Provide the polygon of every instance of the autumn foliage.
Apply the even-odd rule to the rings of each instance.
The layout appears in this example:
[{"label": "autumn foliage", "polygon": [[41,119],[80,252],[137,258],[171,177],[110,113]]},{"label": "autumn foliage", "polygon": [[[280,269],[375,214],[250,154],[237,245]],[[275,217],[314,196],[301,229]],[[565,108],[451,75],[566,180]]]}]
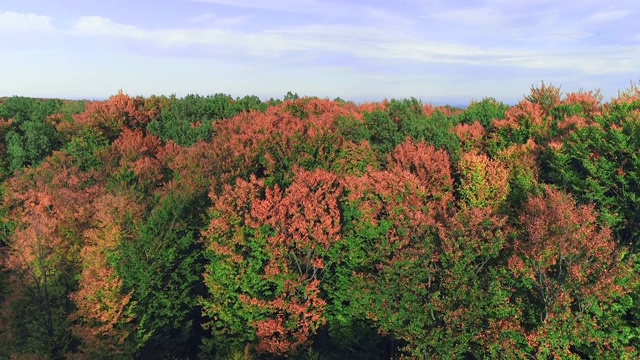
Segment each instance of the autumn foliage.
[{"label": "autumn foliage", "polygon": [[494,358],[566,358],[617,359],[636,358],[640,349],[637,244],[640,233],[640,159],[640,97],[635,86],[605,103],[597,90],[562,94],[559,87],[542,83],[512,107],[488,97],[463,109],[431,106],[413,98],[361,104],[287,94],[284,101],[223,95],[143,98],[119,93],[104,101],[79,102],[9,98],[0,101],[0,181],[2,226],[0,246],[0,358],[173,359],[206,358],[378,359],[417,358],[475,359]]},{"label": "autumn foliage", "polygon": [[[577,205],[570,195],[564,194],[550,187],[545,187],[542,196],[532,197],[524,206],[520,219],[522,226],[521,237],[513,243],[514,252],[508,263],[509,268],[517,279],[521,279],[526,294],[535,300],[529,310],[536,326],[526,334],[527,343],[539,357],[562,353],[564,357],[579,358],[578,353],[590,353],[603,358],[618,357],[630,357],[636,350],[626,346],[627,342],[610,335],[610,331],[620,331],[624,326],[613,310],[617,301],[628,297],[636,286],[637,280],[633,274],[633,267],[629,258],[625,258],[612,238],[610,229],[598,227],[592,205]],[[608,338],[607,342],[599,342],[599,338]]]},{"label": "autumn foliage", "polygon": [[[225,314],[215,299],[220,295],[214,290],[229,285],[230,280],[238,284],[245,284],[250,278],[263,284],[257,288],[239,286],[238,293],[232,295],[236,303],[251,315],[261,314],[247,319],[248,325],[254,328],[258,343],[255,351],[281,355],[289,353],[308,342],[310,338],[324,322],[323,311],[326,302],[322,298],[319,287],[324,277],[326,255],[333,243],[340,239],[340,216],[338,201],[342,188],[335,175],[321,170],[310,173],[299,169],[291,186],[282,192],[277,185],[273,189],[265,188],[263,181],[253,178],[248,182],[238,180],[234,189],[227,185],[223,190],[223,196],[211,194],[215,216],[205,234],[212,257],[216,260],[205,274],[213,301],[206,310],[214,317]],[[219,266],[225,266],[226,274],[221,278]],[[229,271],[233,272],[235,278],[229,279]],[[245,248],[253,249],[247,254]]]}]

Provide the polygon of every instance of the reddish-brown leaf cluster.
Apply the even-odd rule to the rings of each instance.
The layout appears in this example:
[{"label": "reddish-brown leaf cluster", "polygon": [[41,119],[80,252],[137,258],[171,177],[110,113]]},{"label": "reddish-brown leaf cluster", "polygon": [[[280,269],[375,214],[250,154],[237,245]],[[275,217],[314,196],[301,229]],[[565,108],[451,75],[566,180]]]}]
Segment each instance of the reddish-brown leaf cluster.
[{"label": "reddish-brown leaf cluster", "polygon": [[[632,269],[628,260],[622,258],[608,228],[601,228],[596,223],[596,218],[592,205],[578,205],[570,196],[547,186],[542,196],[529,198],[519,219],[522,223],[522,238],[517,239],[513,246],[514,252],[509,262],[509,268],[515,275],[533,283],[533,293],[541,304],[536,314],[543,325],[528,332],[527,339],[530,345],[542,353],[569,353],[569,342],[562,346],[552,343],[558,329],[573,329],[565,336],[573,341],[589,343],[598,340],[590,337],[601,324],[592,307],[603,308],[612,304],[616,299],[629,293],[634,286],[621,286],[616,282],[630,277]],[[604,353],[609,349],[606,343],[597,342],[598,352]]]},{"label": "reddish-brown leaf cluster", "polygon": [[258,342],[255,350],[260,353],[267,353],[280,356],[285,355],[308,343],[310,337],[325,321],[322,315],[326,302],[319,296],[319,281],[315,279],[309,282],[301,279],[297,281],[285,281],[284,290],[280,297],[269,301],[260,301],[245,299],[261,309],[266,310],[276,316],[254,322]]},{"label": "reddish-brown leaf cluster", "polygon": [[461,145],[462,148],[468,151],[473,149],[480,150],[483,148],[483,140],[486,135],[486,131],[478,121],[476,121],[472,124],[464,124],[462,123],[455,126],[453,130],[454,134],[460,139]]},{"label": "reddish-brown leaf cluster", "polygon": [[[143,326],[136,312],[141,308],[134,285],[119,268],[118,252],[149,234],[143,231],[158,201],[174,195],[188,198],[185,223],[169,226],[184,252],[199,252],[188,259],[201,268],[192,278],[202,282],[198,293],[185,295],[191,313],[203,314],[213,348],[223,354],[225,341],[243,343],[233,349],[281,357],[299,355],[316,340],[316,335],[369,327],[403,344],[405,351],[415,357],[569,358],[581,352],[602,358],[635,353],[623,336],[608,336],[629,328],[631,294],[639,286],[632,263],[596,211],[596,206],[543,183],[552,181],[544,162],[568,149],[581,130],[602,130],[626,137],[629,123],[640,120],[638,89],[634,87],[606,106],[597,92],[574,92],[561,99],[559,88],[542,85],[485,129],[480,123],[458,124],[460,109],[391,101],[358,105],[310,98],[292,100],[213,122],[213,137],[185,146],[153,135],[145,127],[176,98],[133,98],[121,93],[103,102],[89,102],[84,112],[71,118],[54,113],[45,120],[57,129],[62,143],[86,140],[77,131],[98,132],[100,152],[55,151],[40,163],[18,170],[4,184],[3,209],[13,232],[2,249],[2,267],[8,271],[9,294],[3,298],[0,328],[5,331],[9,308],[31,295],[41,310],[52,312],[45,289],[57,277],[73,279],[59,284],[68,305],[63,314],[76,341],[74,356],[91,358],[97,352],[126,357],[144,347],[132,343]],[[446,117],[451,121],[441,149],[419,140],[378,137],[366,114],[381,111],[403,132],[404,116]],[[616,163],[605,170],[628,182],[618,188],[630,191],[635,170],[627,163]],[[619,107],[632,109],[605,126],[600,124]],[[600,149],[588,149],[585,161],[607,159]],[[177,333],[169,326],[145,333],[151,337]],[[93,162],[81,171],[73,164],[84,154]],[[349,139],[341,121],[346,119],[357,128]],[[0,120],[0,136],[13,126],[11,119]],[[442,135],[417,131],[414,139]],[[18,332],[0,336],[0,341],[13,340]],[[205,119],[191,123],[193,129],[206,125]],[[590,171],[589,181],[600,175]]]},{"label": "reddish-brown leaf cluster", "polygon": [[530,129],[531,135],[538,136],[547,136],[551,125],[551,120],[541,104],[531,102],[527,100],[523,100],[515,106],[510,108],[506,113],[504,119],[495,119],[493,124],[496,129],[501,129],[505,128],[514,130],[518,130],[522,127],[526,127]]},{"label": "reddish-brown leaf cluster", "polygon": [[124,129],[120,135],[114,142],[112,148],[112,153],[113,159],[119,159],[119,163],[120,167],[131,171],[137,176],[140,183],[154,185],[159,185],[162,179],[162,162],[157,158],[164,154],[161,150],[161,142],[157,137],[144,133],[139,130]]},{"label": "reddish-brown leaf cluster", "polygon": [[596,116],[600,116],[602,113],[600,109],[602,105],[602,95],[597,91],[590,91],[586,92],[584,91],[577,92],[566,94],[564,98],[561,102],[561,104],[579,105],[582,111],[584,116],[591,119]]},{"label": "reddish-brown leaf cluster", "polygon": [[208,238],[217,240],[208,243],[209,249],[218,256],[222,256],[238,266],[244,266],[245,262],[243,247],[247,240],[243,235],[242,226],[252,228],[259,234],[265,225],[269,230],[263,250],[268,257],[263,277],[267,281],[277,284],[282,282],[281,290],[272,295],[255,297],[248,294],[239,294],[242,305],[265,314],[264,318],[253,322],[258,338],[257,351],[280,355],[289,353],[308,341],[309,337],[324,321],[322,314],[326,302],[320,297],[319,286],[325,265],[324,258],[332,244],[340,239],[340,216],[338,201],[342,193],[342,185],[334,174],[320,170],[310,172],[296,169],[293,183],[283,192],[277,185],[273,188],[265,188],[263,182],[253,177],[249,181],[237,180],[235,186],[224,185],[221,194],[211,192],[212,208],[216,214],[204,235]]},{"label": "reddish-brown leaf cluster", "polygon": [[[296,271],[302,276],[315,280],[318,276],[317,272],[322,269],[322,258],[317,256],[322,255],[340,236],[340,214],[338,206],[338,199],[342,191],[342,186],[335,175],[321,170],[313,172],[297,171],[294,182],[286,191],[284,195],[277,187],[272,190],[266,189],[265,199],[255,201],[252,205],[251,218],[247,225],[257,228],[262,225],[267,225],[276,230],[277,235],[269,238],[267,244],[275,262],[279,263],[277,267],[283,267],[275,271]],[[283,257],[294,259],[295,268],[290,268],[292,263],[281,263]]]}]

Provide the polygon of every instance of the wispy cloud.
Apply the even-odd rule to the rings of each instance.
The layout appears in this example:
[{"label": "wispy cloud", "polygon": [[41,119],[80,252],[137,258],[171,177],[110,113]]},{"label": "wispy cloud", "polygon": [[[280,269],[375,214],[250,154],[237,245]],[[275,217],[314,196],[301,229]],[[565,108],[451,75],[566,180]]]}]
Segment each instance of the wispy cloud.
[{"label": "wispy cloud", "polygon": [[222,27],[235,26],[244,24],[252,17],[248,15],[227,17],[223,17],[207,12],[203,13],[203,14],[187,19],[188,23],[201,24],[205,24],[205,25]]},{"label": "wispy cloud", "polygon": [[219,28],[197,29],[174,29],[152,30],[144,29],[131,25],[120,24],[105,18],[97,16],[81,17],[73,29],[67,31],[69,35],[90,37],[97,36],[110,37],[128,41],[138,41],[143,42],[147,45],[154,45],[164,49],[175,48],[182,48],[188,46],[200,47],[205,46],[218,48],[222,46],[228,51],[245,50],[247,54],[264,55],[270,52],[279,52],[287,50],[296,50],[296,44],[288,42],[276,33],[268,33],[256,34],[236,32]]},{"label": "wispy cloud", "polygon": [[433,18],[462,25],[484,25],[499,26],[508,21],[511,17],[494,7],[484,6],[482,7],[473,7],[461,8],[443,11],[435,12],[430,15],[420,17],[429,18]]},{"label": "wispy cloud", "polygon": [[331,4],[326,1],[306,0],[274,0],[270,1],[256,0],[188,0],[194,2],[208,3],[233,7],[268,10],[272,11],[289,12],[296,12],[311,13],[319,11],[325,11],[331,8]]},{"label": "wispy cloud", "polygon": [[[561,2],[550,0],[468,0],[459,2],[404,0],[394,3],[358,0],[187,0],[188,6],[171,1],[164,10],[150,9],[147,17],[136,17],[117,9],[89,6],[60,13],[0,12],[0,32],[14,34],[1,50],[8,55],[12,49],[58,55],[61,64],[91,62],[91,56],[120,59],[119,70],[134,58],[140,64],[138,70],[153,73],[148,64],[190,64],[174,66],[186,70],[201,66],[197,72],[216,72],[216,82],[226,77],[227,84],[233,85],[287,87],[294,82],[320,84],[325,87],[338,86],[337,90],[347,89],[345,78],[351,79],[348,90],[358,92],[357,84],[381,84],[381,89],[393,85],[392,90],[426,89],[425,82],[435,82],[429,91],[436,93],[455,78],[455,85],[448,84],[451,94],[458,92],[471,93],[472,83],[493,83],[496,87],[521,81],[528,89],[530,79],[572,79],[576,83],[589,79],[627,78],[635,75],[640,67],[640,35],[633,20],[640,11],[640,5],[624,0],[610,0],[606,3],[580,0]],[[204,80],[190,72],[184,76],[186,86]],[[15,64],[20,64],[24,56],[15,50]],[[363,92],[377,87],[367,85]],[[114,62],[104,60],[105,67]]]},{"label": "wispy cloud", "polygon": [[630,16],[633,12],[629,10],[611,10],[609,11],[603,11],[597,12],[587,17],[584,21],[584,23],[589,24],[595,24],[606,23],[623,18]]},{"label": "wispy cloud", "polygon": [[[120,24],[104,18],[94,16],[80,18],[72,32],[76,35],[89,36],[109,36],[128,40],[150,42],[164,48],[191,46],[212,46],[220,51],[239,52],[248,55],[278,57],[293,52],[305,52],[311,56],[326,53],[332,53],[358,57],[363,59],[408,61],[420,63],[457,63],[473,65],[490,65],[542,69],[556,69],[580,71],[586,74],[600,74],[628,72],[640,67],[640,57],[635,57],[637,51],[631,49],[609,48],[603,47],[595,51],[576,53],[575,49],[544,51],[529,49],[522,47],[486,47],[421,40],[401,32],[391,32],[384,29],[338,25],[313,25],[250,33],[217,29],[191,30],[184,29],[146,30],[130,25]],[[555,33],[549,40],[563,40],[585,36],[576,29],[575,33]]]},{"label": "wispy cloud", "polygon": [[51,22],[51,18],[47,16],[30,13],[19,13],[6,11],[1,13],[0,14],[0,30],[5,31],[36,32],[51,32],[55,30]]},{"label": "wispy cloud", "polygon": [[78,19],[74,31],[76,34],[85,35],[115,36],[139,39],[143,39],[148,38],[149,32],[142,30],[135,26],[120,24],[99,16],[86,16]]},{"label": "wispy cloud", "polygon": [[[67,36],[104,37],[143,43],[147,46],[152,45],[165,50],[174,48],[213,49],[220,54],[254,56],[269,58],[287,57],[294,53],[305,54],[304,61],[309,61],[328,53],[346,56],[351,56],[370,61],[409,61],[415,63],[449,63],[490,66],[505,66],[540,69],[556,69],[578,71],[589,74],[623,73],[640,67],[640,61],[636,50],[620,48],[604,48],[576,53],[575,48],[563,51],[512,46],[489,46],[471,45],[459,42],[445,42],[421,39],[409,31],[396,28],[317,24],[266,30],[254,32],[218,28],[192,29],[145,29],[134,25],[122,24],[100,16],[87,16],[77,19],[74,27],[67,29],[54,28],[49,17],[33,14],[5,13],[1,15],[3,27],[11,29],[56,31]],[[549,41],[575,39],[585,36],[579,29],[575,31],[548,33]],[[470,22],[471,12],[459,10],[442,15]],[[482,10],[485,15],[494,14],[489,10]],[[244,1],[245,6],[258,2]],[[496,13],[492,18],[499,19],[503,17]],[[280,1],[281,6],[289,1]]]},{"label": "wispy cloud", "polygon": [[592,31],[579,27],[569,27],[565,26],[564,28],[558,27],[546,32],[541,32],[532,34],[528,33],[516,38],[519,42],[531,43],[552,44],[556,45],[564,43],[574,43],[578,41],[587,39],[593,35]]}]

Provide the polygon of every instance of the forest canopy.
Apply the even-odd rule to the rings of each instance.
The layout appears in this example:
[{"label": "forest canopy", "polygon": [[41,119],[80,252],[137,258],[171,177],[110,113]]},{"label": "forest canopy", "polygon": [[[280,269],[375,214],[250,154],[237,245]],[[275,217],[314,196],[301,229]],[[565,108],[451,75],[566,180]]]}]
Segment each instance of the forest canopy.
[{"label": "forest canopy", "polygon": [[262,101],[256,96],[209,95],[132,97],[121,92],[102,102],[14,97],[0,99],[0,217],[0,358],[59,359],[248,359],[261,358],[322,359],[437,358],[464,359],[509,358],[626,359],[640,356],[640,242],[640,89],[633,85],[605,103],[597,90],[563,94],[561,88],[541,83],[512,107],[490,97],[470,103],[465,109],[426,104],[414,98],[363,104],[287,94],[283,100]]}]

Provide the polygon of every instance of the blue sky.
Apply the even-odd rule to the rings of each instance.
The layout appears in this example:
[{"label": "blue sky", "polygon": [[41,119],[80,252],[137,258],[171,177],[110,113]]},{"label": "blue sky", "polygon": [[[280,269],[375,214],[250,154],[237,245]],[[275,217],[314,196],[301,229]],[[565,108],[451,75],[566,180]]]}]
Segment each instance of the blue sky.
[{"label": "blue sky", "polygon": [[258,0],[14,0],[0,2],[0,96],[12,95],[79,98],[106,98],[121,89],[131,95],[172,94],[176,95],[226,93],[235,96],[253,95],[281,98],[288,90],[299,94],[361,101],[414,96],[426,102],[463,104],[490,96],[509,103],[520,100],[530,87],[543,81],[561,86],[564,92],[600,89],[606,100],[640,80],[640,1],[542,0],[414,1]]}]

